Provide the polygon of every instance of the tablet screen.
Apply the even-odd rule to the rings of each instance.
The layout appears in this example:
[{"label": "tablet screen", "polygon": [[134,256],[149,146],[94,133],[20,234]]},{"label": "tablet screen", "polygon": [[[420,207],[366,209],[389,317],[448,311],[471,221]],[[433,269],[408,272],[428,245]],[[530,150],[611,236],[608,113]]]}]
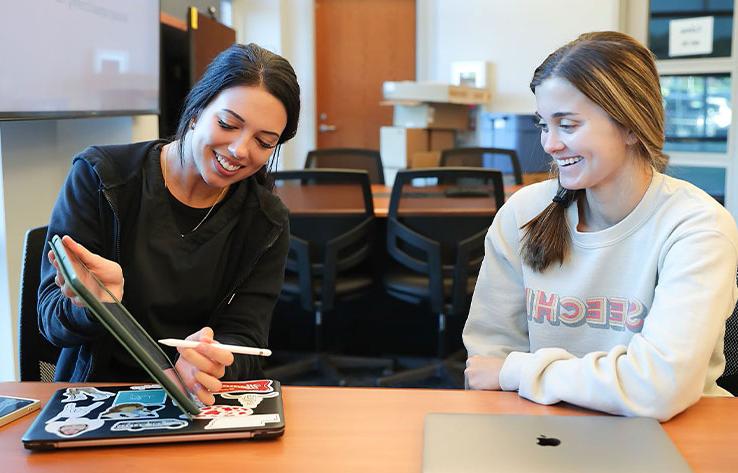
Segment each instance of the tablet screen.
[{"label": "tablet screen", "polygon": [[168,357],[161,348],[138,323],[122,304],[104,285],[75,255],[67,252],[60,238],[56,235],[52,238],[51,245],[64,277],[89,310],[123,345],[146,371],[167,391],[185,413],[197,414],[199,410],[195,395],[187,388]]},{"label": "tablet screen", "polygon": [[0,418],[4,417],[37,401],[31,399],[27,399],[12,397],[4,396],[0,395]]}]

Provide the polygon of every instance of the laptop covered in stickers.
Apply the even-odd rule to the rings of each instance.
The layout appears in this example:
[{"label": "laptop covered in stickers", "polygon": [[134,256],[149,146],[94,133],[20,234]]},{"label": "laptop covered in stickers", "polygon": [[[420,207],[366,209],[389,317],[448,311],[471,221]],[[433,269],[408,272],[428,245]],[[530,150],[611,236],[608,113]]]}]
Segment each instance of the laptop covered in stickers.
[{"label": "laptop covered in stickers", "polygon": [[27,449],[50,449],[75,447],[142,444],[210,440],[278,437],[284,433],[284,418],[281,389],[278,381],[263,379],[250,381],[224,382],[219,393],[213,393],[216,400],[214,406],[203,406],[197,415],[188,417],[159,384],[105,387],[70,387],[56,391],[21,440]]},{"label": "laptop covered in stickers", "polygon": [[[63,276],[90,311],[129,352],[149,374],[156,384],[107,387],[71,387],[58,390],[46,404],[22,439],[24,446],[30,449],[48,449],[70,447],[224,439],[277,437],[283,434],[285,425],[281,389],[278,381],[269,379],[232,382],[224,382],[221,390],[214,394],[215,402],[214,406],[205,406],[189,391],[166,354],[124,307],[77,258],[67,253],[60,238],[55,235],[50,243]],[[108,296],[104,302],[86,287],[81,275],[88,284],[97,284]]]}]

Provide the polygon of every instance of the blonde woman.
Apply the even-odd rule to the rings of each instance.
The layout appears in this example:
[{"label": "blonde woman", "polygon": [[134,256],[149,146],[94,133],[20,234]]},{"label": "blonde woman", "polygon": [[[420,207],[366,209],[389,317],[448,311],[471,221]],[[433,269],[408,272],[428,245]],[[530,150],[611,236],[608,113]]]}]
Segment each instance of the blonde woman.
[{"label": "blonde woman", "polygon": [[587,33],[552,53],[535,71],[530,87],[535,94],[542,146],[552,158],[557,178],[521,189],[500,209],[487,235],[485,259],[481,269],[463,337],[470,356],[465,374],[471,389],[511,390],[535,402],[550,404],[562,401],[615,414],[669,419],[706,395],[730,395],[715,383],[724,370],[723,340],[726,320],[738,299],[735,276],[738,259],[738,232],[732,216],[710,196],[690,184],[662,174],[666,162],[662,149],[664,138],[664,116],[659,81],[652,54],[632,37],[616,32]]}]

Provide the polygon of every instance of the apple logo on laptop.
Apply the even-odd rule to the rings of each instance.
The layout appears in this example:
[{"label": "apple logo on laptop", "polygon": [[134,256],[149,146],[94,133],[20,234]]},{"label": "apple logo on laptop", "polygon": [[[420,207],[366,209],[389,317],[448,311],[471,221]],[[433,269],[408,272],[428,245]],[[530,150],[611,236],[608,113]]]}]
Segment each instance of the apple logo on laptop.
[{"label": "apple logo on laptop", "polygon": [[545,435],[541,435],[537,437],[537,445],[542,446],[550,446],[554,447],[560,445],[561,441],[557,438],[551,437],[546,437]]}]

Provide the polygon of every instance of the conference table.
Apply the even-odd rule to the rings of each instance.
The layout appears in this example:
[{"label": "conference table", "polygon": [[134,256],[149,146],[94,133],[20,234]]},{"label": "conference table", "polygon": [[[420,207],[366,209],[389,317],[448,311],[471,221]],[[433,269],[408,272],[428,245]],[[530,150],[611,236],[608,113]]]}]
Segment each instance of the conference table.
[{"label": "conference table", "polygon": [[[276,187],[275,192],[289,209],[292,214],[309,215],[334,214],[340,213],[351,214],[361,213],[364,207],[362,197],[355,186],[335,184],[322,188],[318,186],[290,186]],[[399,211],[411,211],[415,214],[442,215],[493,215],[496,211],[491,196],[479,197],[465,197],[457,199],[441,198],[434,198],[433,189],[421,188],[416,199],[405,199]],[[371,184],[371,191],[375,217],[387,218],[392,187],[380,184]],[[505,185],[504,192],[507,197],[522,187],[522,185]],[[443,193],[443,188],[434,189],[439,195]]]},{"label": "conference table", "polygon": [[[424,416],[432,412],[486,413],[541,415],[594,415],[598,413],[564,404],[544,406],[522,399],[515,393],[450,390],[317,387],[283,386],[286,429],[284,436],[274,440],[257,441],[237,440],[60,450],[47,452],[30,452],[22,446],[21,437],[37,414],[31,414],[0,428],[0,455],[3,472],[35,471],[76,473],[122,471],[139,473],[172,471],[227,472],[419,472],[421,467]],[[697,403],[662,426],[695,472],[736,472],[738,468],[738,398],[703,398]],[[54,390],[73,385],[58,383],[12,383],[0,383],[0,393],[47,400]]]}]

